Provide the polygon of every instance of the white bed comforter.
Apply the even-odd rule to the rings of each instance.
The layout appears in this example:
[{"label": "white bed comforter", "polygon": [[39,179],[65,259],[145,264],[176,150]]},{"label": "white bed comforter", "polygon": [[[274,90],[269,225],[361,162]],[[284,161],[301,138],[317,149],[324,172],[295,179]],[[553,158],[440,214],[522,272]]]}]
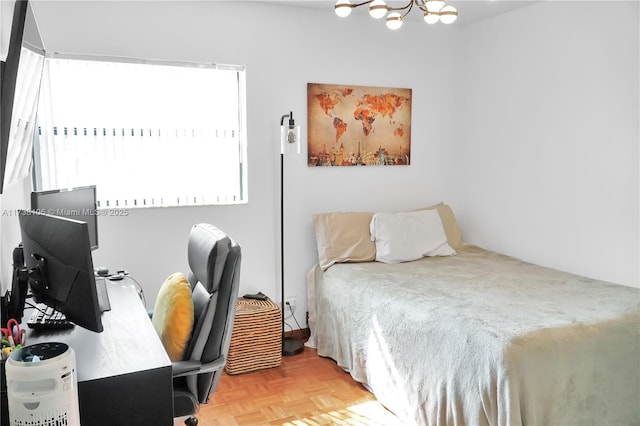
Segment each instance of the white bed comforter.
[{"label": "white bed comforter", "polygon": [[465,246],[457,256],[425,259],[392,265],[375,262],[334,265],[323,273],[317,266],[309,273],[310,346],[317,348],[319,355],[330,357],[371,390],[379,400],[407,424],[432,425],[640,425],[640,290],[602,282],[530,264],[473,246]]}]

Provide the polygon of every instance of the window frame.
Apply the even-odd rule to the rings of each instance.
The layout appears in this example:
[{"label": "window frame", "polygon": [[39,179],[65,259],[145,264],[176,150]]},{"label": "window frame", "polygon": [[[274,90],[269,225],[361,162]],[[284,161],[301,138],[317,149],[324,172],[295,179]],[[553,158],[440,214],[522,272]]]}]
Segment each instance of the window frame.
[{"label": "window frame", "polygon": [[[157,60],[89,55],[61,54],[57,52],[45,55],[45,68],[49,60],[63,59],[102,62],[106,63],[113,62],[128,64],[136,64],[207,69],[226,71],[235,71],[237,78],[237,100],[238,108],[237,115],[238,161],[238,176],[223,175],[222,179],[234,178],[238,185],[237,196],[233,199],[226,198],[221,200],[218,193],[216,202],[211,200],[216,198],[216,194],[204,202],[195,198],[190,200],[185,199],[181,202],[156,202],[147,203],[145,198],[128,203],[125,198],[123,203],[105,203],[98,194],[99,204],[99,208],[125,207],[130,208],[174,207],[193,206],[245,204],[249,201],[248,193],[247,134],[247,104],[246,81],[246,67],[242,65],[237,65],[176,61]],[[46,161],[41,158],[41,147],[39,138],[36,134],[33,150],[33,158],[34,166],[32,171],[33,185],[36,190],[61,189],[51,187],[44,184],[42,174],[41,161]],[[87,129],[94,132],[106,129]],[[41,126],[38,126],[37,132],[41,133]],[[88,182],[82,182],[75,186],[79,186]],[[39,109],[39,120],[43,120],[40,116],[40,109]]]}]

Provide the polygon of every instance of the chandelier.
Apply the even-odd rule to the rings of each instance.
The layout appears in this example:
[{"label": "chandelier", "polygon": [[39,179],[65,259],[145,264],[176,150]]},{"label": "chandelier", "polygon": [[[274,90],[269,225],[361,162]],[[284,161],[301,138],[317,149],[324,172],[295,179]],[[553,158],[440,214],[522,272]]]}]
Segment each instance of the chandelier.
[{"label": "chandelier", "polygon": [[410,13],[414,6],[423,12],[425,23],[432,24],[439,22],[446,24],[451,24],[457,19],[458,13],[455,7],[444,5],[444,0],[409,0],[406,5],[399,7],[392,7],[387,5],[384,0],[369,0],[353,4],[348,0],[338,0],[335,5],[335,12],[340,17],[345,17],[349,16],[353,8],[369,4],[369,15],[375,19],[380,19],[386,16],[386,24],[389,29],[394,30],[399,29],[402,25],[406,16]]}]

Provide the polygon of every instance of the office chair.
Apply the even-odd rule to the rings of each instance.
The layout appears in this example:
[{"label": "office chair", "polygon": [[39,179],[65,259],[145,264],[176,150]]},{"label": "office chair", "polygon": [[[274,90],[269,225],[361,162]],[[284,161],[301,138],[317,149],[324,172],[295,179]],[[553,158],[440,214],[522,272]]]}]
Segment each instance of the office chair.
[{"label": "office chair", "polygon": [[195,414],[199,411],[199,405],[208,401],[210,395],[216,388],[223,372],[229,348],[235,315],[238,291],[241,260],[241,250],[239,245],[218,228],[208,224],[197,224],[192,227],[188,244],[189,280],[192,290],[192,299],[194,306],[194,316],[193,331],[186,348],[183,360],[172,363],[174,395],[174,417],[191,416],[185,420],[185,424],[191,426],[198,424]]}]

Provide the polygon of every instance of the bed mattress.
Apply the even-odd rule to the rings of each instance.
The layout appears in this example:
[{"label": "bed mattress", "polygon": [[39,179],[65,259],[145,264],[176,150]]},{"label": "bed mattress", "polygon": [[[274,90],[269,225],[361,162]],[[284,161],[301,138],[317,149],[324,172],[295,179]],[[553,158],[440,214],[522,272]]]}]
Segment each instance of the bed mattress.
[{"label": "bed mattress", "polygon": [[429,258],[398,264],[372,262],[335,264],[325,271],[315,266],[309,273],[309,323],[312,335],[307,345],[317,348],[318,355],[330,357],[373,392],[379,400],[407,424],[428,425],[633,425],[640,424],[640,290],[591,279],[531,264],[474,246],[465,246],[454,256]]}]

